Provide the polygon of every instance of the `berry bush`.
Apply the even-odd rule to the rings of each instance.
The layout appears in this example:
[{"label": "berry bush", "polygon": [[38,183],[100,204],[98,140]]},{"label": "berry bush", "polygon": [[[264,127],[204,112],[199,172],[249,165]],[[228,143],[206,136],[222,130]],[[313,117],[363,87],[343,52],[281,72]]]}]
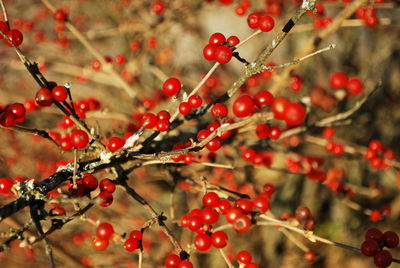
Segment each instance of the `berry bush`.
[{"label": "berry bush", "polygon": [[0,82],[0,262],[2,267],[163,267],[172,268],[209,267],[249,268],[278,267],[395,267],[399,262],[400,171],[399,152],[400,93],[399,2],[392,0],[192,0],[105,1],[85,0],[1,0],[0,45],[2,74]]}]

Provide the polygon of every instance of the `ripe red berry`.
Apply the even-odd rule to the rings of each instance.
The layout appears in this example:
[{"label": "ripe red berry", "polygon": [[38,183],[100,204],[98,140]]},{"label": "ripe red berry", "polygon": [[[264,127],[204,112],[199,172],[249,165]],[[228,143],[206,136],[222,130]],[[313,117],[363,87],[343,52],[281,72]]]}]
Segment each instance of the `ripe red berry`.
[{"label": "ripe red berry", "polygon": [[214,208],[217,207],[220,201],[220,199],[218,195],[214,192],[208,192],[203,196],[202,201],[203,205],[206,207]]},{"label": "ripe red berry", "polygon": [[111,137],[107,145],[108,149],[112,152],[114,152],[121,148],[125,143],[126,142],[122,139],[118,137]]},{"label": "ripe red berry", "polygon": [[156,127],[157,131],[164,132],[168,130],[170,125],[170,124],[169,120],[163,119],[159,119],[157,122]]},{"label": "ripe red berry", "polygon": [[376,240],[368,239],[363,242],[361,246],[361,253],[366,256],[373,256],[378,252],[379,248],[379,246]]},{"label": "ripe red berry", "polygon": [[324,138],[328,139],[332,139],[334,137],[335,133],[335,129],[330,127],[326,127],[325,129],[324,127],[323,134]]},{"label": "ripe red berry", "polygon": [[260,20],[261,16],[257,13],[252,13],[247,17],[247,21],[248,25],[251,29],[255,29],[259,27]]},{"label": "ripe red berry", "polygon": [[191,105],[187,102],[181,102],[179,106],[179,112],[183,115],[188,115],[191,111]]},{"label": "ripe red berry", "polygon": [[340,72],[335,72],[337,73],[333,73],[330,78],[330,85],[332,88],[333,89],[338,89],[346,87],[348,79],[348,78],[344,73]]},{"label": "ripe red berry", "polygon": [[98,196],[101,200],[100,206],[105,207],[107,207],[111,205],[113,201],[113,198],[112,193],[111,193],[107,191],[102,191]]},{"label": "ripe red berry", "polygon": [[164,93],[169,96],[173,96],[177,94],[181,88],[181,82],[176,78],[170,78],[166,80],[163,85],[163,89],[162,87]]},{"label": "ripe red berry", "polygon": [[230,48],[226,46],[219,46],[215,51],[215,59],[218,63],[222,64],[226,64],[227,63],[231,60],[232,56],[232,52]]},{"label": "ripe red berry", "polygon": [[386,250],[381,250],[383,251],[378,251],[374,256],[374,263],[377,267],[381,268],[385,268],[389,266],[392,262],[392,256],[390,252]]},{"label": "ripe red berry", "polygon": [[171,254],[167,256],[164,263],[167,268],[174,268],[178,267],[178,266],[181,261],[179,256],[175,254]]},{"label": "ripe red berry", "polygon": [[193,268],[193,264],[189,261],[188,260],[184,260],[180,262],[178,268]]},{"label": "ripe red berry", "polygon": [[259,18],[258,26],[260,30],[264,32],[268,32],[272,30],[273,29],[275,24],[274,19],[270,16],[266,15],[268,16],[263,16]]},{"label": "ripe red berry", "polygon": [[347,84],[347,90],[350,95],[356,96],[362,93],[363,88],[363,84],[360,78],[356,77],[351,77],[353,78],[349,78]]},{"label": "ripe red berry", "polygon": [[204,224],[213,224],[217,222],[219,218],[219,214],[218,213],[215,209],[209,208],[204,208],[202,211],[201,217]]},{"label": "ripe red berry", "polygon": [[112,225],[111,224],[107,222],[103,222],[97,227],[96,232],[96,236],[101,239],[104,240],[109,240],[112,235],[114,234],[114,230]]},{"label": "ripe red berry", "polygon": [[145,128],[150,129],[156,126],[156,124],[158,120],[156,115],[152,113],[145,113],[142,118],[142,125],[145,125]]},{"label": "ripe red berry", "polygon": [[10,46],[13,44],[17,47],[21,45],[23,41],[23,35],[20,31],[15,29],[10,29],[6,34],[12,43],[12,44],[6,39],[6,43]]},{"label": "ripe red berry", "polygon": [[202,104],[202,99],[199,95],[195,94],[191,96],[188,99],[188,101],[190,105],[193,109],[199,108]]},{"label": "ripe red berry", "polygon": [[228,239],[228,238],[227,234],[223,231],[216,231],[211,235],[212,245],[216,248],[223,248],[227,245]]},{"label": "ripe red berry", "polygon": [[304,259],[309,262],[313,262],[316,258],[317,257],[315,253],[312,251],[307,251],[304,255]]},{"label": "ripe red berry", "polygon": [[270,127],[266,124],[258,124],[256,128],[256,135],[257,135],[259,139],[264,139],[269,137],[270,135]]},{"label": "ripe red berry", "polygon": [[229,209],[225,215],[226,219],[227,222],[232,224],[237,218],[243,215],[244,215],[245,211],[243,209],[236,207]]},{"label": "ripe red berry", "polygon": [[73,146],[78,149],[82,149],[86,147],[88,145],[89,139],[88,135],[85,131],[81,130],[74,130],[71,134],[71,140],[72,146]]},{"label": "ripe red berry", "polygon": [[158,112],[157,117],[160,120],[169,120],[171,116],[170,117],[170,113],[167,111],[161,110],[163,111]]},{"label": "ripe red berry", "polygon": [[50,90],[46,88],[42,88],[38,90],[35,97],[36,104],[39,106],[45,107],[46,106],[50,106],[53,102],[53,98],[52,94]]},{"label": "ripe red berry", "polygon": [[105,251],[103,250],[107,249],[108,245],[109,245],[109,241],[107,240],[103,240],[97,237],[94,237],[92,240],[92,246],[95,250],[100,251]]},{"label": "ripe red berry", "polygon": [[245,215],[240,215],[242,216],[237,217],[233,223],[233,228],[236,232],[240,233],[244,233],[248,231],[251,227],[252,224],[249,218]]},{"label": "ripe red berry", "polygon": [[124,247],[126,251],[131,252],[135,251],[138,248],[139,244],[138,240],[131,238],[127,239],[124,243]]},{"label": "ripe red berry", "polygon": [[194,239],[194,244],[197,250],[202,251],[206,251],[211,247],[212,243],[211,237],[209,235],[205,234],[198,234]]},{"label": "ripe red berry", "polygon": [[63,86],[57,86],[53,88],[52,93],[53,99],[60,102],[65,101],[68,95],[67,89]]},{"label": "ripe red berry", "polygon": [[370,216],[370,220],[374,222],[375,222],[381,219],[382,217],[382,213],[378,210],[372,210]]},{"label": "ripe red berry", "polygon": [[222,145],[221,138],[217,137],[215,137],[215,138],[208,142],[206,146],[206,148],[210,151],[217,151]]},{"label": "ripe red berry", "polygon": [[141,231],[137,230],[133,230],[129,235],[129,239],[130,238],[138,240],[142,240],[143,238],[143,233]]},{"label": "ripe red berry", "polygon": [[165,5],[163,1],[159,0],[157,0],[152,3],[151,7],[154,13],[158,14],[162,14],[165,10]]},{"label": "ripe red berry", "polygon": [[369,228],[365,234],[365,240],[374,240],[378,242],[380,242],[382,239],[383,235],[381,231],[379,229],[375,228]]},{"label": "ripe red berry", "polygon": [[218,46],[219,45],[225,42],[226,42],[226,40],[225,36],[221,33],[217,33],[219,32],[212,34],[209,39],[209,44],[216,45]]},{"label": "ripe red berry", "polygon": [[114,192],[116,187],[114,183],[109,179],[104,179],[100,181],[99,187],[102,192],[105,191],[110,192],[108,193],[112,193]]},{"label": "ripe red berry", "polygon": [[302,124],[305,118],[306,114],[305,108],[302,104],[295,102],[291,102],[285,105],[284,114],[284,119],[287,125],[290,126],[297,126]]},{"label": "ripe red berry", "polygon": [[203,55],[206,60],[210,61],[214,61],[215,59],[216,51],[218,47],[217,45],[209,44],[208,44],[204,47],[203,51]]},{"label": "ripe red berry", "polygon": [[394,248],[398,246],[399,242],[399,237],[395,232],[391,231],[386,231],[385,233],[384,231],[382,238],[386,246],[390,248]]},{"label": "ripe red berry", "polygon": [[61,9],[57,9],[54,13],[53,18],[54,16],[54,18],[57,22],[61,23],[67,20],[67,13],[63,10]]},{"label": "ripe red berry", "polygon": [[13,103],[8,109],[13,115],[15,119],[24,118],[26,113],[26,111],[24,105],[20,103]]},{"label": "ripe red berry", "polygon": [[248,95],[241,95],[243,96],[239,96],[234,102],[232,108],[233,112],[237,117],[242,118],[249,116],[253,113],[254,107],[254,102],[253,98]]},{"label": "ripe red berry", "polygon": [[278,127],[280,126],[272,126],[271,128],[270,135],[271,139],[275,139],[274,140],[280,139],[279,138],[282,132],[280,128]]},{"label": "ripe red berry", "polygon": [[267,198],[263,196],[259,196],[253,199],[253,201],[254,207],[258,209],[263,213],[269,210],[270,206],[270,204]]},{"label": "ripe red berry", "polygon": [[266,90],[262,90],[258,92],[254,95],[254,101],[257,106],[262,107],[267,105],[271,105],[273,103],[274,99],[273,95],[270,92]]},{"label": "ripe red berry", "polygon": [[238,45],[240,41],[238,37],[236,36],[230,36],[227,40],[227,41],[231,47],[232,45],[233,47]]},{"label": "ripe red berry", "polygon": [[273,112],[275,119],[282,120],[285,118],[285,112],[286,106],[289,102],[289,100],[287,98],[283,97],[277,97],[279,98],[275,98],[272,104],[271,111]]},{"label": "ripe red berry", "polygon": [[13,184],[12,180],[11,180],[7,178],[0,178],[0,193],[5,194],[9,193],[10,190],[13,185]]},{"label": "ripe red berry", "polygon": [[228,114],[228,110],[225,104],[221,103],[217,103],[212,107],[211,112],[212,116],[215,117],[226,117]]},{"label": "ripe red berry", "polygon": [[88,174],[85,174],[82,180],[85,187],[85,189],[92,191],[96,189],[98,185],[98,181],[97,178],[92,175],[87,173]]},{"label": "ripe red berry", "polygon": [[247,251],[240,251],[237,255],[236,259],[240,262],[244,264],[248,264],[251,263],[252,257],[252,255]]}]

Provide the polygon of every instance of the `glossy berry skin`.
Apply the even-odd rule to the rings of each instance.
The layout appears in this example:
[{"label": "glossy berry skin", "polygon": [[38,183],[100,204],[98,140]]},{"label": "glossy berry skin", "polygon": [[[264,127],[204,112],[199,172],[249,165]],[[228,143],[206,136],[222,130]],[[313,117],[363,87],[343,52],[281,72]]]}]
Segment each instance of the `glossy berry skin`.
[{"label": "glossy berry skin", "polygon": [[232,56],[232,52],[230,48],[226,46],[219,46],[215,51],[215,59],[218,63],[222,64],[226,64],[227,63],[231,60]]},{"label": "glossy berry skin", "polygon": [[251,29],[255,29],[259,27],[260,20],[261,16],[257,13],[252,13],[247,17],[247,21],[248,25]]},{"label": "glossy berry skin", "polygon": [[363,84],[360,78],[356,77],[352,77],[351,79],[350,77],[347,83],[347,90],[350,95],[356,96],[362,93],[363,89]]},{"label": "glossy berry skin", "polygon": [[160,120],[169,120],[171,116],[170,117],[170,113],[164,110],[163,110],[159,112],[158,111],[157,118]]},{"label": "glossy berry skin", "polygon": [[227,41],[229,44],[229,45],[234,47],[238,45],[240,42],[239,38],[236,36],[230,36],[227,40]]},{"label": "glossy berry skin", "polygon": [[181,82],[176,78],[168,78],[164,83],[162,88],[164,93],[168,96],[173,96],[177,94],[181,88]]},{"label": "glossy berry skin", "polygon": [[259,139],[264,139],[269,137],[270,135],[270,127],[268,125],[264,124],[258,124],[256,128],[256,134]]},{"label": "glossy berry skin", "polygon": [[259,196],[255,198],[254,197],[253,203],[255,208],[259,209],[260,211],[264,213],[269,210],[270,206],[268,199],[263,196]]},{"label": "glossy berry skin", "polygon": [[212,245],[216,248],[223,248],[227,245],[228,239],[228,238],[227,234],[223,231],[216,231],[211,235]]},{"label": "glossy berry skin", "polygon": [[203,196],[202,201],[203,205],[206,207],[214,208],[217,207],[220,201],[220,199],[218,195],[214,192],[208,192]]},{"label": "glossy berry skin", "polygon": [[127,239],[124,243],[124,247],[126,251],[131,252],[135,251],[138,248],[139,244],[138,240],[131,238]]},{"label": "glossy berry skin", "polygon": [[280,128],[278,127],[280,126],[272,126],[271,128],[270,135],[271,139],[275,139],[274,140],[280,139],[279,138],[282,132]]},{"label": "glossy berry skin", "polygon": [[188,99],[189,105],[190,103],[191,108],[195,109],[200,107],[202,104],[202,99],[199,95],[195,94],[191,96]]},{"label": "glossy berry skin", "polygon": [[206,60],[210,61],[214,61],[215,59],[216,51],[218,47],[217,45],[209,44],[208,44],[204,47],[203,51],[203,55]]},{"label": "glossy berry skin", "polygon": [[254,100],[255,104],[259,107],[263,107],[269,105],[270,105],[273,103],[274,99],[273,95],[268,91],[266,90],[262,90],[258,92],[254,95]]},{"label": "glossy berry skin", "polygon": [[228,110],[224,103],[217,103],[212,107],[211,112],[212,116],[215,117],[226,117],[228,114]]},{"label": "glossy berry skin", "polygon": [[112,152],[114,152],[121,148],[125,143],[126,142],[122,139],[118,137],[111,137],[107,145],[108,149]]},{"label": "glossy berry skin", "polygon": [[109,179],[104,179],[100,181],[99,187],[102,192],[105,191],[110,192],[108,193],[113,193],[115,191],[116,187],[114,183]]},{"label": "glossy berry skin", "polygon": [[219,45],[225,42],[226,42],[226,40],[225,36],[221,33],[215,33],[211,35],[209,39],[209,44],[216,45],[218,46]]},{"label": "glossy berry skin", "polygon": [[174,268],[178,267],[178,266],[181,261],[179,256],[175,254],[171,254],[167,256],[164,263],[167,268]]},{"label": "glossy berry skin", "polygon": [[142,125],[146,124],[145,127],[145,128],[150,129],[156,126],[157,121],[157,116],[155,114],[151,113],[145,113],[142,118]]},{"label": "glossy berry skin", "polygon": [[395,232],[391,231],[387,231],[383,233],[382,239],[387,247],[392,248],[396,248],[399,244],[399,237]]},{"label": "glossy berry skin", "polygon": [[38,106],[47,107],[45,106],[50,106],[53,102],[53,98],[52,93],[49,89],[45,88],[42,88],[38,90],[35,97],[35,101]]},{"label": "glossy berry skin", "polygon": [[164,132],[168,130],[170,125],[170,122],[168,120],[162,119],[160,120],[158,120],[156,126],[157,131]]},{"label": "glossy berry skin", "polygon": [[87,173],[88,174],[85,174],[82,180],[83,184],[84,185],[86,190],[92,191],[96,189],[98,185],[98,182],[96,178],[92,175]]},{"label": "glossy berry skin", "polygon": [[275,119],[282,120],[286,119],[285,118],[285,114],[286,106],[289,102],[289,101],[287,98],[283,97],[277,97],[279,98],[275,98],[273,103],[272,104],[271,111],[273,112]]},{"label": "glossy berry skin", "polygon": [[109,241],[107,240],[103,240],[97,237],[94,237],[92,240],[92,246],[95,250],[99,251],[103,251],[106,250],[109,244]]},{"label": "glossy berry skin", "polygon": [[111,224],[107,222],[103,222],[97,227],[96,232],[96,236],[101,239],[104,240],[109,240],[112,235],[114,234],[114,230],[112,225]]},{"label": "glossy berry skin", "polygon": [[385,268],[389,266],[392,262],[392,256],[390,252],[386,250],[381,250],[383,251],[378,251],[374,256],[374,263],[377,267],[381,268]]},{"label": "glossy berry skin", "polygon": [[129,235],[129,239],[130,238],[138,240],[142,240],[143,238],[143,233],[141,231],[137,230],[133,230]]},{"label": "glossy berry skin", "polygon": [[13,115],[15,119],[24,118],[26,111],[24,105],[20,103],[13,103],[8,109]]},{"label": "glossy berry skin", "polygon": [[113,197],[111,193],[107,191],[102,191],[98,196],[101,200],[100,206],[105,207],[107,207],[111,205],[113,201]]},{"label": "glossy berry skin", "polygon": [[184,260],[180,262],[178,268],[192,268],[194,267],[192,263],[191,262],[187,260]]},{"label": "glossy berry skin", "polygon": [[234,207],[227,211],[226,215],[225,213],[226,220],[227,222],[232,224],[238,218],[244,215],[244,210],[240,208]]},{"label": "glossy berry skin", "polygon": [[235,219],[235,220],[233,223],[233,228],[236,232],[240,233],[244,233],[248,231],[251,227],[252,224],[250,220],[246,215],[242,215]]},{"label": "glossy berry skin", "polygon": [[211,131],[207,129],[203,129],[199,131],[197,135],[197,140],[200,141],[208,137],[211,133]]},{"label": "glossy berry skin", "polygon": [[205,234],[198,234],[194,239],[194,244],[196,249],[200,251],[206,251],[211,247],[212,243],[211,237],[209,235]]},{"label": "glossy berry skin", "polygon": [[179,112],[183,115],[188,115],[191,111],[191,105],[187,102],[182,102],[181,104],[180,102],[179,108]]},{"label": "glossy berry skin", "polygon": [[215,209],[209,208],[204,208],[202,211],[202,215],[201,215],[203,223],[206,224],[213,224],[217,222],[219,218],[219,214],[218,213]]},{"label": "glossy berry skin", "polygon": [[330,85],[332,89],[336,89],[345,88],[347,84],[348,78],[344,73],[340,72],[335,72],[337,73],[333,73],[330,78]]},{"label": "glossy berry skin", "polygon": [[12,180],[11,180],[7,178],[0,178],[0,193],[5,194],[9,193],[10,190],[13,185],[13,184]]},{"label": "glossy berry skin", "polygon": [[73,146],[77,149],[81,149],[85,148],[88,144],[89,140],[88,134],[85,131],[81,130],[74,130],[71,135],[71,140],[72,146]]},{"label": "glossy berry skin", "polygon": [[60,23],[65,22],[67,20],[67,16],[66,12],[61,9],[59,9],[55,11],[53,16],[56,21]]},{"label": "glossy berry skin", "polygon": [[236,257],[238,261],[244,264],[248,264],[251,263],[252,257],[252,255],[247,251],[240,251],[237,255],[237,257]]},{"label": "glossy berry skin", "polygon": [[63,86],[57,86],[53,88],[52,93],[53,99],[57,101],[61,102],[66,100],[68,95],[67,89]]},{"label": "glossy berry skin", "polygon": [[270,16],[262,16],[259,20],[259,29],[264,32],[268,32],[272,30],[273,29],[275,24],[274,19]]},{"label": "glossy berry skin", "polygon": [[206,148],[210,151],[215,151],[219,150],[222,145],[221,139],[218,137],[216,137],[210,141],[206,144]]},{"label": "glossy berry skin", "polygon": [[377,253],[379,249],[379,245],[378,245],[377,241],[371,239],[367,239],[369,240],[364,241],[361,246],[361,253],[366,256],[373,256]]},{"label": "glossy berry skin", "polygon": [[253,98],[248,95],[243,95],[239,97],[234,101],[232,108],[234,115],[240,118],[243,118],[249,116],[253,113],[254,106],[254,102]]},{"label": "glossy berry skin", "polygon": [[383,234],[379,229],[375,228],[369,228],[365,234],[365,240],[370,240],[368,239],[374,240],[378,242],[382,240]]},{"label": "glossy berry skin", "polygon": [[6,43],[10,46],[13,44],[17,47],[21,45],[23,41],[23,35],[20,31],[15,29],[11,29],[11,30],[6,33],[6,34],[10,40],[11,40],[12,44],[6,39]]},{"label": "glossy berry skin", "polygon": [[287,125],[291,127],[293,126],[297,126],[302,124],[304,120],[306,115],[306,111],[304,105],[301,104],[296,102],[291,102],[287,104],[286,105],[284,111],[284,119]]}]

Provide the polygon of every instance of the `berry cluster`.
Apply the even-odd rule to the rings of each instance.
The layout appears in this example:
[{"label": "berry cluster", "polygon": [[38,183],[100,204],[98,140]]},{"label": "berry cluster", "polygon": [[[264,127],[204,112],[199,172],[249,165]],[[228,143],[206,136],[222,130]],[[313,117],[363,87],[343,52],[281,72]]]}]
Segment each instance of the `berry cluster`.
[{"label": "berry cluster", "polygon": [[109,223],[108,222],[104,222],[100,224],[99,225],[96,230],[96,236],[92,238],[92,247],[98,251],[103,251],[107,249],[109,244],[109,240],[111,239],[114,234],[114,230],[113,226]]},{"label": "berry cluster", "polygon": [[366,256],[374,257],[374,263],[377,267],[382,268],[388,267],[392,262],[392,257],[391,253],[387,250],[382,249],[385,247],[390,248],[396,248],[399,243],[399,237],[395,232],[391,231],[387,231],[383,233],[377,228],[370,228],[365,234],[365,240],[361,246],[361,253]]},{"label": "berry cluster", "polygon": [[26,110],[23,104],[19,103],[14,103],[8,105],[4,107],[0,107],[0,125],[4,126],[5,127],[11,127],[17,124],[25,121],[25,118]]},{"label": "berry cluster", "polygon": [[182,260],[178,255],[174,254],[171,254],[167,256],[164,262],[166,268],[193,268],[193,264],[188,260]]},{"label": "berry cluster", "polygon": [[372,140],[369,144],[367,150],[364,155],[364,158],[368,160],[370,164],[371,167],[378,170],[384,170],[389,168],[390,166],[388,163],[396,158],[394,151],[392,149],[384,147],[380,141],[378,140]]},{"label": "berry cluster", "polygon": [[221,64],[226,64],[231,60],[232,56],[232,49],[239,43],[239,39],[235,36],[231,36],[227,38],[221,33],[213,33],[209,39],[209,43],[205,46],[203,50],[203,57],[209,61],[216,61]]},{"label": "berry cluster", "polygon": [[360,78],[356,77],[354,77],[348,78],[347,75],[342,72],[336,72],[331,75],[330,80],[330,84],[332,89],[335,90],[339,89],[346,88],[349,95],[356,96],[361,94],[363,90],[363,84]]},{"label": "berry cluster", "polygon": [[247,17],[247,21],[248,25],[251,29],[255,29],[258,28],[262,31],[264,32],[268,32],[272,30],[273,29],[275,25],[275,21],[274,20],[271,16],[258,13],[252,13]]},{"label": "berry cluster", "polygon": [[[21,45],[23,41],[23,35],[19,30],[15,29],[10,29],[8,24],[6,22],[2,21],[0,21],[0,30],[2,34],[0,34],[0,39],[4,39],[3,38],[5,39],[5,42],[10,46],[14,45],[15,46],[17,47]],[[9,40],[5,38],[4,37],[3,34],[5,34],[9,39]],[[12,44],[8,41],[10,40],[12,43]]]},{"label": "berry cluster", "polygon": [[364,7],[359,7],[356,12],[357,17],[359,17],[364,23],[366,25],[370,27],[374,27],[378,25],[379,24],[379,20],[376,13],[377,9],[373,6],[362,6]]},{"label": "berry cluster", "polygon": [[259,152],[251,148],[247,148],[242,152],[241,157],[244,161],[251,163],[256,166],[263,165],[268,168],[272,165],[273,157],[273,153],[271,152]]}]

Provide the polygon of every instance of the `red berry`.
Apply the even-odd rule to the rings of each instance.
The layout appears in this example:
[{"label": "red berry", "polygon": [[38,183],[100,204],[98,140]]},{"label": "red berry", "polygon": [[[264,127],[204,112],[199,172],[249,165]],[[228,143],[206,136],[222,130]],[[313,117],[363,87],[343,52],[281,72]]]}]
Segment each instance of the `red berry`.
[{"label": "red berry", "polygon": [[129,239],[130,238],[138,240],[142,240],[143,238],[143,233],[141,231],[137,230],[133,230],[129,235]]},{"label": "red berry", "polygon": [[142,118],[142,125],[146,124],[145,127],[145,128],[150,129],[156,126],[157,121],[157,116],[155,114],[151,113],[145,113]]},{"label": "red berry", "polygon": [[[9,28],[6,22],[2,21],[0,21],[0,31],[5,34],[9,31]],[[0,39],[3,39],[4,37],[1,33],[0,35]]]},{"label": "red berry", "polygon": [[191,111],[191,105],[187,102],[181,102],[179,106],[179,112],[183,115],[188,115]]},{"label": "red berry", "polygon": [[165,10],[165,5],[163,1],[159,0],[157,0],[152,3],[151,7],[154,13],[158,14],[162,14]]},{"label": "red berry", "polygon": [[99,187],[102,192],[105,191],[110,192],[108,193],[112,193],[114,192],[116,187],[114,183],[109,179],[104,179],[100,181]]},{"label": "red berry", "polygon": [[200,141],[208,137],[211,133],[211,131],[207,129],[203,129],[199,131],[197,135],[197,140]]},{"label": "red berry", "polygon": [[280,130],[279,126],[272,126],[271,128],[270,135],[271,139],[277,140],[277,138],[278,140],[281,134],[281,128]]},{"label": "red berry", "polygon": [[234,207],[227,211],[226,215],[225,213],[226,221],[229,223],[233,223],[237,218],[241,216],[245,213],[243,209],[236,207]]},{"label": "red berry", "polygon": [[[6,34],[12,43],[17,47],[21,45],[23,41],[23,37],[22,33],[18,30],[14,29],[9,30]],[[12,45],[6,38],[6,42],[9,46],[13,46]]]},{"label": "red berry", "polygon": [[229,62],[231,60],[232,56],[232,52],[230,48],[226,46],[219,46],[215,51],[215,60],[221,64],[225,64]]},{"label": "red berry", "polygon": [[92,246],[95,250],[100,251],[105,251],[103,250],[107,249],[108,245],[109,245],[109,241],[107,240],[103,240],[97,237],[94,237],[92,240]]},{"label": "red berry", "polygon": [[232,207],[230,202],[227,200],[220,200],[218,204],[218,208],[222,214],[226,214],[231,208]]},{"label": "red berry", "polygon": [[202,104],[202,100],[200,96],[196,94],[193,95],[188,98],[188,101],[190,105],[193,109],[199,108]]},{"label": "red berry", "polygon": [[378,251],[374,256],[374,263],[377,267],[381,268],[385,268],[389,266],[392,262],[392,256],[390,252],[386,250],[381,250],[383,251]]},{"label": "red berry", "polygon": [[209,208],[204,208],[202,211],[201,217],[204,224],[213,224],[217,222],[219,218],[219,214],[218,213],[215,209]]},{"label": "red berry", "polygon": [[127,239],[124,243],[124,247],[126,251],[131,252],[135,251],[138,248],[139,244],[138,240],[131,238]]},{"label": "red berry", "polygon": [[398,246],[399,242],[399,238],[397,234],[395,232],[391,231],[386,231],[385,233],[384,231],[382,238],[385,243],[386,246],[390,248],[394,248]]},{"label": "red berry", "polygon": [[361,246],[361,253],[366,256],[373,256],[378,252],[379,248],[379,246],[376,240],[369,239],[365,241],[364,241]]},{"label": "red berry", "polygon": [[206,144],[206,148],[210,151],[217,151],[222,145],[221,138],[217,137],[216,137],[210,141]]},{"label": "red berry", "polygon": [[304,255],[304,259],[309,262],[313,262],[316,258],[316,254],[312,251],[307,251]]},{"label": "red berry", "polygon": [[168,111],[161,110],[163,111],[158,112],[157,117],[160,120],[169,120],[171,116],[170,115]]},{"label": "red berry", "polygon": [[257,135],[259,139],[264,139],[269,137],[270,135],[270,127],[266,124],[258,124],[256,128],[256,135]]},{"label": "red berry", "polygon": [[228,237],[226,233],[223,231],[215,231],[211,236],[212,241],[212,245],[217,248],[224,248],[227,244]]},{"label": "red berry", "polygon": [[217,103],[212,107],[211,112],[212,116],[215,117],[226,117],[228,114],[228,110],[225,104],[221,103]]},{"label": "red berry", "polygon": [[202,202],[205,207],[217,207],[220,201],[220,199],[218,195],[214,192],[209,192],[205,194],[202,199]]},{"label": "red berry", "polygon": [[273,29],[275,24],[274,19],[270,16],[261,16],[263,17],[259,18],[259,23],[258,21],[259,26],[258,26],[260,30],[264,32],[268,32],[272,30]]},{"label": "red berry", "polygon": [[375,222],[381,219],[382,217],[382,213],[378,210],[372,210],[370,216],[371,221],[374,222]]},{"label": "red berry", "polygon": [[232,107],[233,112],[237,117],[242,118],[249,116],[253,113],[254,107],[254,102],[253,98],[248,95],[242,95],[235,100]]},{"label": "red berry", "polygon": [[216,56],[216,51],[218,47],[217,45],[208,44],[204,47],[203,51],[203,55],[206,60],[210,61],[214,61]]},{"label": "red berry", "polygon": [[324,138],[328,139],[332,139],[334,137],[335,133],[335,129],[334,129],[330,127],[326,127],[325,129],[324,127],[323,134]]},{"label": "red berry", "polygon": [[57,86],[53,88],[52,93],[53,99],[60,102],[65,101],[68,95],[67,89],[63,86]]},{"label": "red berry", "polygon": [[88,135],[85,131],[81,130],[74,130],[71,134],[71,140],[72,146],[73,146],[78,149],[82,149],[86,147],[88,145],[89,139]]},{"label": "red berry", "polygon": [[122,139],[118,137],[111,137],[107,145],[108,149],[112,152],[114,152],[121,148],[125,143],[126,142]]},{"label": "red berry", "polygon": [[270,204],[267,198],[263,196],[259,196],[253,199],[253,201],[254,207],[258,209],[262,212],[264,213],[269,210],[270,206]]},{"label": "red berry", "polygon": [[221,33],[215,33],[211,35],[209,39],[209,44],[216,45],[218,46],[219,45],[225,42],[226,42],[226,40],[225,36]]},{"label": "red berry", "polygon": [[188,260],[184,260],[180,262],[178,268],[193,268],[193,264],[189,261]]},{"label": "red berry", "polygon": [[350,95],[356,96],[362,93],[363,88],[363,84],[360,78],[356,77],[352,77],[351,79],[350,77],[347,83],[347,90]]},{"label": "red berry", "polygon": [[240,215],[242,216],[237,217],[233,223],[233,228],[236,232],[240,233],[244,233],[248,231],[251,227],[252,224],[249,218],[245,215]]},{"label": "red berry", "polygon": [[87,173],[88,174],[85,174],[82,180],[85,187],[85,189],[92,191],[96,189],[98,185],[98,181],[97,178],[92,175]]},{"label": "red berry", "polygon": [[365,240],[374,240],[378,242],[380,242],[382,239],[383,235],[381,231],[379,229],[375,228],[369,228],[365,234]]},{"label": "red berry", "polygon": [[169,120],[163,119],[159,120],[158,120],[156,125],[156,129],[161,132],[164,132],[168,130],[170,125],[170,124]]},{"label": "red berry", "polygon": [[262,90],[258,92],[254,95],[254,101],[257,106],[262,107],[267,105],[271,105],[273,103],[274,99],[273,95],[270,92],[266,90]]},{"label": "red berry", "polygon": [[166,80],[163,85],[163,89],[162,87],[164,93],[169,96],[173,96],[177,94],[181,88],[181,82],[176,78],[170,78]]},{"label": "red berry", "polygon": [[97,227],[96,232],[96,236],[101,239],[104,240],[109,240],[112,235],[114,234],[114,230],[112,225],[111,224],[107,222],[103,222]]},{"label": "red berry", "polygon": [[67,15],[65,11],[61,9],[58,9],[55,11],[53,16],[56,21],[61,23],[65,21],[66,21],[67,17]]},{"label": "red berry", "polygon": [[247,22],[249,27],[253,29],[255,29],[259,27],[260,20],[261,16],[257,13],[251,13],[247,18]]},{"label": "red berry", "polygon": [[287,125],[290,126],[297,126],[302,124],[305,118],[306,114],[305,108],[302,104],[295,102],[291,102],[285,105],[284,114],[284,119]]},{"label": "red berry", "polygon": [[168,255],[164,262],[166,267],[169,268],[174,268],[178,267],[178,266],[181,261],[179,256],[175,254],[171,254],[169,255]]},{"label": "red berry", "polygon": [[248,264],[251,263],[252,257],[252,255],[247,251],[240,251],[237,256],[236,259],[240,262],[244,264]]},{"label": "red berry", "polygon": [[8,194],[13,185],[13,184],[12,180],[11,180],[7,178],[0,178],[0,193],[4,194]]},{"label": "red berry", "polygon": [[286,106],[289,102],[289,100],[287,98],[283,97],[277,97],[279,98],[275,98],[272,104],[271,111],[273,112],[275,119],[282,120],[285,118],[285,112]]},{"label": "red berry", "polygon": [[230,36],[227,40],[227,41],[229,44],[229,45],[234,47],[234,46],[238,45],[240,41],[238,37],[236,36]]},{"label": "red berry", "polygon": [[333,90],[334,89],[338,89],[346,87],[348,79],[348,78],[344,73],[340,72],[335,72],[337,73],[333,73],[330,78],[330,84]]},{"label": "red berry", "polygon": [[111,205],[113,201],[113,198],[112,193],[111,193],[107,191],[102,191],[98,196],[101,200],[100,206],[105,207],[107,207]]},{"label": "red berry", "polygon": [[20,103],[13,103],[8,109],[13,115],[15,119],[24,118],[26,113],[26,111],[24,105]]},{"label": "red berry", "polygon": [[211,237],[209,235],[205,234],[198,234],[194,239],[194,244],[197,250],[202,251],[206,251],[211,247],[212,243]]},{"label": "red berry", "polygon": [[36,104],[39,106],[45,107],[46,106],[50,106],[53,102],[53,98],[52,93],[49,89],[45,88],[42,88],[38,90],[35,97]]}]

